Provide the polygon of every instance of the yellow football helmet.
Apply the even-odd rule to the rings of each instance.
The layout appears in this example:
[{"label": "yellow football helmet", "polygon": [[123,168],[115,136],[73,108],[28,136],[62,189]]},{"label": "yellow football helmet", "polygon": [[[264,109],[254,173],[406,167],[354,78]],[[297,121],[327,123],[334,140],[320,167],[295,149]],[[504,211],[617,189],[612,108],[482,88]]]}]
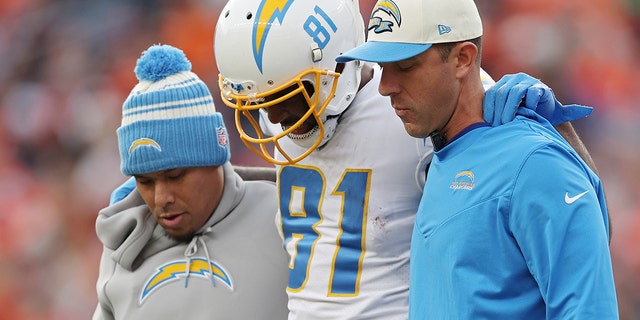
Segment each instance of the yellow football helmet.
[{"label": "yellow football helmet", "polygon": [[[220,72],[219,83],[223,103],[235,110],[235,122],[241,139],[249,149],[267,161],[276,164],[292,164],[298,162],[330,139],[335,129],[337,118],[349,105],[356,95],[360,81],[361,63],[357,61],[349,62],[338,68],[335,58],[340,54],[364,42],[364,25],[357,0],[230,0],[222,11],[216,27],[214,43],[215,58]],[[293,125],[281,128],[275,132],[264,132],[269,123],[260,124],[251,112],[257,109],[265,122],[266,109],[298,95],[302,95],[308,106],[307,112]],[[306,151],[291,155],[282,148],[279,140],[287,136]],[[293,132],[309,119],[314,119],[318,127],[303,138],[294,136]],[[279,160],[270,153],[275,149],[285,159]],[[248,124],[250,128],[243,128]]]}]

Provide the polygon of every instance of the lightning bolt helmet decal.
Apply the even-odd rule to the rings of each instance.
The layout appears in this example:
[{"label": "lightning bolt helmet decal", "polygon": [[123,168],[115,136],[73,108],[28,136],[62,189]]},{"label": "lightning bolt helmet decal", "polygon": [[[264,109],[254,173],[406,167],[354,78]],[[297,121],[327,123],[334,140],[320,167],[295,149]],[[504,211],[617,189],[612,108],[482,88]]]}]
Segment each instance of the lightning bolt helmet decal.
[{"label": "lightning bolt helmet decal", "polygon": [[255,16],[255,20],[253,26],[253,52],[256,63],[261,73],[262,73],[262,61],[264,50],[264,46],[271,27],[273,22],[277,19],[282,24],[286,12],[294,0],[263,0],[259,5]]}]

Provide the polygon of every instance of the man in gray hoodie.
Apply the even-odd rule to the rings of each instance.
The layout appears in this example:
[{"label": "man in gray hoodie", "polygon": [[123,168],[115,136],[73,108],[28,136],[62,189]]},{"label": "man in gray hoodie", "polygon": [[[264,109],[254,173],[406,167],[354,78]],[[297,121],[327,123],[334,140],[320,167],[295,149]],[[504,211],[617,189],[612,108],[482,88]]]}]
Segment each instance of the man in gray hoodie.
[{"label": "man in gray hoodie", "polygon": [[155,45],[144,51],[134,70],[139,81],[124,103],[122,125],[117,131],[122,173],[135,177],[137,192],[132,192],[123,200],[100,211],[96,224],[97,235],[104,246],[97,285],[99,303],[92,319],[287,319],[287,259],[274,223],[278,197],[274,183],[263,181],[243,181],[234,171],[230,163],[229,139],[220,113],[216,112],[211,95],[205,84],[191,71],[191,65],[181,50],[167,45]]}]

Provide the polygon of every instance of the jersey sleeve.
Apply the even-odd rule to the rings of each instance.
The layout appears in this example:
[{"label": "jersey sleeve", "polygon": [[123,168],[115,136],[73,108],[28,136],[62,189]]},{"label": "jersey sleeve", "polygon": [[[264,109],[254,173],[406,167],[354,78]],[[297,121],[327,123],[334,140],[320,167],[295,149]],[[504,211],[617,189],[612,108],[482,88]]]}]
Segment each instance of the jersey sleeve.
[{"label": "jersey sleeve", "polygon": [[617,314],[617,306],[610,254],[608,245],[607,216],[603,193],[599,181],[574,154],[569,152],[562,146],[550,144],[535,150],[525,161],[516,178],[513,191],[511,207],[509,211],[509,227],[521,250],[530,272],[538,284],[547,306],[547,318],[605,319]]}]

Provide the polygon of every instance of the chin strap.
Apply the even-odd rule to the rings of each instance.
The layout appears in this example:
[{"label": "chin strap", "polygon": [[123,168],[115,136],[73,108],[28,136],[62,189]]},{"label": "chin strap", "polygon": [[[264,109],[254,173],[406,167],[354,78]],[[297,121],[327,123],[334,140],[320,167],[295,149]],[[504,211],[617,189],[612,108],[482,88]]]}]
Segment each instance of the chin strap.
[{"label": "chin strap", "polygon": [[325,134],[321,142],[317,148],[320,149],[331,139],[336,130],[339,120],[344,112],[336,115],[327,116],[327,118],[323,123],[325,130]]}]

